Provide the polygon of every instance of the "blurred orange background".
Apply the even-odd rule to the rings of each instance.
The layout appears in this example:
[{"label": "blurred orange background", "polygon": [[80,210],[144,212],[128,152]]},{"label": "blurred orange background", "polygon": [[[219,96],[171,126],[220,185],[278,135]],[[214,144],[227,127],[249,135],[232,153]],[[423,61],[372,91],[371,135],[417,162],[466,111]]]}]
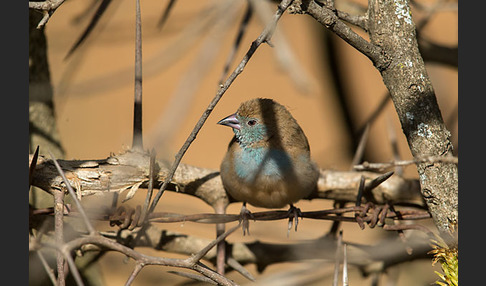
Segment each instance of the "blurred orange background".
[{"label": "blurred orange background", "polygon": [[[256,97],[270,97],[287,106],[308,136],[313,158],[321,168],[349,170],[353,154],[353,148],[330,69],[326,40],[335,42],[336,58],[349,102],[353,124],[360,127],[380,103],[387,92],[379,73],[368,59],[334,35],[325,36],[325,28],[306,15],[291,15],[285,12],[278,24],[278,34],[271,40],[275,47],[263,44],[217,105],[183,159],[183,163],[217,170],[232,136],[231,130],[216,124],[218,120],[234,112],[242,101]],[[66,159],[101,159],[130,148],[131,143],[134,84],[135,1],[114,1],[89,38],[72,56],[65,60],[66,54],[88,24],[95,9],[87,14],[82,14],[94,1],[71,0],[64,3],[53,15],[46,27],[51,78],[55,94],[55,105],[61,142],[66,152]],[[246,8],[246,1],[234,1],[223,14],[214,14],[222,20],[226,14],[227,22],[212,22],[197,35],[185,32],[203,24],[201,12],[216,13],[211,7],[226,1],[177,1],[164,27],[160,31],[156,25],[168,1],[141,1],[143,49],[143,115],[144,147],[149,150],[154,148],[159,158],[171,161],[216,93],[224,64],[229,53],[241,19]],[[410,159],[410,152],[390,100],[384,110],[371,127],[367,144],[366,159],[373,162],[387,162],[393,160],[389,129],[396,133],[401,159]],[[299,226],[299,231],[286,238],[286,221],[251,223],[251,236],[243,237],[239,232],[230,236],[229,241],[251,241],[258,240],[289,243],[321,236],[330,228],[330,222],[304,220]],[[457,69],[429,62],[427,66],[445,122],[457,112],[458,90]],[[422,32],[423,36],[440,44],[457,45],[457,11],[443,11],[432,17]],[[157,207],[166,211],[189,213],[212,212],[211,208],[198,200],[180,194],[166,193]],[[106,285],[119,285],[126,282],[133,265],[122,263],[124,256],[117,254],[110,254],[102,260]],[[150,267],[142,272],[132,285],[172,285],[186,280],[166,273],[169,269]],[[262,20],[255,12],[231,67],[231,72],[263,29]],[[344,240],[361,243],[374,243],[384,233],[377,229],[361,231],[358,226],[344,224]],[[183,225],[159,225],[163,228],[210,238],[215,234],[213,225],[199,225],[187,223]],[[285,70],[277,56],[277,51],[283,47],[278,45],[288,45],[297,64]],[[333,207],[331,202],[315,201],[302,201],[297,204],[303,210],[315,210]],[[292,267],[300,267],[306,263],[284,263],[267,269],[258,280]],[[422,268],[418,264],[404,266],[398,285],[407,285],[407,272]],[[429,283],[437,279],[428,261],[424,262],[428,269],[423,279]],[[457,120],[448,127],[457,151]],[[289,74],[290,70],[303,78],[300,88]],[[406,168],[405,176],[412,177],[417,176],[413,166]],[[232,272],[230,277],[239,283],[246,283],[244,278]],[[233,203],[227,212],[237,213],[241,205]],[[364,282],[358,271],[353,271],[352,278]],[[144,194],[140,191],[132,202],[143,200]],[[247,266],[251,273],[259,278],[253,266]],[[172,257],[182,257],[174,254],[152,253]],[[367,34],[359,32],[365,39]]]}]

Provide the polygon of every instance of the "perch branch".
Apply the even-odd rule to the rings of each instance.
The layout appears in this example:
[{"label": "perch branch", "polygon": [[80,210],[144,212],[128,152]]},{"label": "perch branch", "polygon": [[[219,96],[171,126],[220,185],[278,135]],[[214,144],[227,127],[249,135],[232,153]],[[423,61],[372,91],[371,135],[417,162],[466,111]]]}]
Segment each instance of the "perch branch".
[{"label": "perch branch", "polygon": [[[100,160],[58,160],[60,166],[65,173],[70,185],[75,187],[77,192],[84,196],[111,192],[116,193],[121,193],[138,186],[143,188],[148,187],[149,175],[149,167],[150,155],[131,151]],[[201,168],[185,164],[181,164],[175,173],[170,185],[169,191],[179,190],[179,192],[197,197],[211,206],[215,207],[222,203],[227,204],[233,201],[226,193],[223,186],[218,172],[214,170]],[[307,199],[325,199],[349,202],[355,202],[360,179],[362,175],[368,180],[373,180],[383,174],[370,172],[320,170],[317,192],[310,195]],[[394,175],[371,191],[374,202],[382,205],[389,200],[397,204],[403,203],[423,206],[418,181],[414,179],[407,179]],[[32,184],[48,192],[53,189],[61,189],[65,187],[62,178],[58,173],[52,161],[43,156],[39,156],[32,180]],[[163,181],[167,181],[167,174],[169,170],[169,166],[163,162],[157,162],[156,166],[157,170],[155,188]],[[29,155],[29,163],[32,159],[33,155]]]}]

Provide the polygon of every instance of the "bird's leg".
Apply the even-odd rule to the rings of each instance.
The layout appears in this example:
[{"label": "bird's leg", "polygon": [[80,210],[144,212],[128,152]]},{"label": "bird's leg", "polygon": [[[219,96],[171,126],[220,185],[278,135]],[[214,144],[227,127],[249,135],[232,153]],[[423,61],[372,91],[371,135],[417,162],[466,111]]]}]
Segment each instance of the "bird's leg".
[{"label": "bird's leg", "polygon": [[242,207],[240,211],[240,215],[239,222],[242,223],[243,235],[247,234],[246,233],[247,231],[248,235],[250,235],[249,228],[249,218],[254,219],[254,217],[252,213],[246,207],[246,202],[243,202],[243,203]]},{"label": "bird's leg", "polygon": [[292,227],[293,221],[295,221],[295,231],[297,231],[298,222],[298,218],[301,217],[302,219],[302,213],[300,209],[292,205],[294,204],[290,204],[290,207],[288,211],[289,220],[288,223],[288,229],[287,236],[289,236],[290,230]]}]

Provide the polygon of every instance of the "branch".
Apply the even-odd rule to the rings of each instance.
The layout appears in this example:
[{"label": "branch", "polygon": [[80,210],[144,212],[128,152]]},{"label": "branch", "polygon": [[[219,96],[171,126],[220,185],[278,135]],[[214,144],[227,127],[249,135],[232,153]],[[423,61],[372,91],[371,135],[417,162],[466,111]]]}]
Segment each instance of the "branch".
[{"label": "branch", "polygon": [[388,168],[400,166],[406,166],[421,163],[426,163],[430,164],[439,163],[447,163],[458,164],[458,158],[454,156],[446,156],[448,157],[440,156],[427,156],[423,157],[419,157],[412,160],[405,160],[395,161],[387,163],[374,163],[364,162],[363,164],[354,166],[354,170],[361,171],[367,170],[382,171]]},{"label": "branch", "polygon": [[[120,193],[130,190],[129,195],[133,196],[138,188],[147,188],[150,176],[150,154],[131,151],[99,160],[57,160],[70,183],[81,196],[112,192]],[[184,194],[195,196],[214,208],[220,204],[227,205],[234,200],[225,193],[218,171],[184,164],[181,164],[175,173],[169,185],[169,191],[177,191]],[[348,202],[355,202],[359,183],[362,175],[367,180],[372,180],[382,175],[381,173],[348,171],[321,170],[317,191],[306,199],[314,199],[318,198]],[[397,204],[403,203],[424,206],[420,193],[418,181],[413,179],[406,179],[397,175],[393,175],[385,182],[372,190],[371,195],[375,203],[381,204],[391,201]],[[65,186],[52,161],[43,156],[39,156],[32,179],[32,184],[48,192],[52,189],[61,189]],[[169,167],[166,163],[160,161],[155,164],[156,180],[154,187],[160,186],[167,178]],[[29,162],[33,159],[33,155],[29,155]]]},{"label": "branch", "polygon": [[[290,13],[297,14],[307,14],[313,17],[316,21],[320,23],[328,29],[333,32],[370,59],[378,70],[383,70],[390,64],[390,60],[386,55],[382,48],[367,41],[355,32],[342,21],[340,19],[332,9],[313,0],[297,0],[291,7]],[[345,17],[345,13],[340,13],[341,17]]]},{"label": "branch", "polygon": [[[229,256],[241,264],[256,264],[258,271],[261,272],[268,266],[276,263],[317,259],[332,262],[335,260],[336,239],[329,236],[324,236],[317,239],[296,243],[276,244],[257,241],[253,242],[228,242]],[[424,258],[431,249],[429,241],[420,236],[411,235],[406,245],[400,240],[392,239],[381,241],[374,245],[370,246],[347,242],[342,242],[348,244],[348,263],[360,268],[366,273],[379,271],[385,268],[418,258]],[[203,246],[209,244],[212,240],[160,229],[155,226],[151,225],[147,228],[146,233],[140,241],[137,247],[147,247],[157,250],[189,255],[200,251]],[[118,238],[121,242],[130,240],[130,238],[136,235],[137,231],[124,230],[120,232],[106,232],[102,235],[111,238]],[[210,251],[203,258],[209,261],[216,261],[216,251]],[[407,251],[408,246],[414,250],[412,256]]]},{"label": "branch", "polygon": [[[135,260],[137,265],[145,266],[150,265],[155,265],[168,266],[191,269],[200,273],[221,285],[236,285],[235,283],[223,276],[218,274],[201,263],[199,262],[195,263],[191,258],[185,259],[180,259],[157,257],[143,254],[108,238],[100,236],[96,234],[77,238],[62,245],[47,243],[42,243],[38,242],[35,246],[30,246],[30,250],[38,250],[41,248],[50,248],[58,250],[63,254],[65,258],[70,257],[70,253],[77,249],[86,250],[93,249],[93,246],[97,246],[99,251],[100,249],[116,251],[122,253]],[[136,267],[130,276],[129,281],[132,280],[137,273],[137,269]]]},{"label": "branch", "polygon": [[44,16],[39,23],[36,29],[40,29],[46,24],[50,17],[55,11],[65,0],[45,0],[47,1],[39,2],[30,2],[29,0],[29,9],[33,9],[41,11],[44,15]]},{"label": "branch", "polygon": [[[128,279],[127,284],[131,283],[144,265],[164,265],[192,269],[217,282],[224,285],[232,285],[222,277],[198,262],[203,257],[214,261],[215,251],[209,251],[216,245],[230,234],[239,228],[239,224],[220,236],[215,240],[209,241],[184,235],[179,235],[169,238],[170,233],[158,230],[151,224],[147,224],[143,235],[138,236],[140,229],[134,231],[128,230],[128,234],[124,237],[125,229],[119,232],[105,233],[106,238],[101,238],[97,232],[91,232],[88,236],[76,239],[61,246],[32,241],[33,246],[29,246],[30,250],[35,250],[43,246],[52,247],[61,251],[66,260],[70,263],[70,267],[74,267],[71,258],[67,255],[78,248],[83,251],[109,249],[123,253],[134,259],[137,265]],[[227,248],[232,250],[231,254],[235,260],[230,264],[239,269],[241,264],[256,263],[260,271],[270,264],[287,261],[292,261],[311,258],[317,254],[309,249],[321,248],[326,246],[333,247],[335,243],[330,244],[330,237],[295,245],[278,245],[259,243],[253,243],[246,246],[251,252],[242,256],[234,251],[246,251],[234,245]],[[336,219],[356,222],[356,218],[341,216],[345,213],[360,213],[361,222],[366,222],[373,228],[378,222],[383,223],[385,218],[416,219],[423,219],[429,217],[428,213],[423,211],[411,211],[396,212],[380,207],[374,208],[367,203],[366,206],[307,212],[302,213],[302,217],[322,219]],[[95,161],[60,161],[60,165],[69,166],[67,170],[57,170],[64,179],[64,185],[71,185],[67,178],[77,178],[80,182],[84,182],[95,174],[97,168],[105,169],[101,166],[109,161],[122,170],[142,170],[141,166],[130,165],[126,163],[137,163],[146,167],[146,161],[155,158],[146,154],[130,151],[118,157]],[[161,213],[151,213],[148,218],[152,223],[157,221],[161,218],[169,218],[163,222],[192,221],[208,223],[218,223],[238,220],[238,215],[208,214],[182,216],[178,215]],[[168,251],[189,254],[198,253],[186,259],[173,260],[165,258],[145,256],[111,239],[123,240],[131,238],[125,242],[132,243],[134,236],[141,238],[131,247],[140,246],[147,246]],[[354,255],[349,261],[361,267],[374,259],[372,251],[361,256],[363,245],[349,251]],[[254,219],[259,220],[287,219],[289,214],[285,211],[253,212]],[[383,176],[378,176],[363,187],[368,190],[374,187],[379,188],[393,178],[390,173]],[[37,167],[49,174],[56,161],[51,161],[39,156]],[[383,229],[396,230],[403,230],[403,228],[383,224]],[[379,265],[398,263],[396,259],[392,260],[390,256],[386,262],[380,261]],[[116,172],[116,168],[110,170],[110,175],[121,178],[126,178]],[[403,225],[409,229],[423,230],[419,225]],[[313,258],[328,259],[322,252]],[[184,172],[196,167],[187,166],[183,172],[187,176],[190,172]],[[403,246],[394,245],[395,255]],[[254,261],[249,261],[244,257],[249,254]],[[387,177],[388,180],[376,187],[377,182],[383,182]],[[70,190],[71,195],[76,199],[74,191]],[[189,188],[188,185],[181,185],[182,189]],[[193,194],[201,194],[196,189]],[[84,175],[79,179],[76,174]],[[76,171],[75,163],[80,167]],[[409,260],[411,256],[401,258]],[[84,183],[77,183],[78,188]],[[77,215],[74,211],[69,215]],[[38,169],[34,174],[40,174]],[[37,182],[34,176],[33,184]],[[218,192],[217,188],[211,191]],[[62,184],[57,186],[62,189]]]},{"label": "branch", "polygon": [[345,11],[336,10],[336,15],[341,19],[362,29],[365,31],[368,31],[368,17],[364,15],[354,15],[344,12]]},{"label": "branch", "polygon": [[[334,7],[311,0],[296,0],[291,8],[291,13],[308,14],[328,29],[333,32],[371,60],[381,75],[393,102],[412,155],[417,159],[429,156],[437,156],[446,157],[452,154],[453,148],[450,138],[450,133],[445,126],[430,79],[425,68],[424,62],[418,48],[416,29],[412,19],[408,1],[402,0],[391,1],[381,0],[369,1],[368,14],[368,33],[370,37],[370,42],[366,41],[340,20],[335,11]],[[454,229],[454,225],[458,223],[458,177],[457,164],[446,162],[440,162],[431,164],[427,162],[416,162],[420,180],[422,195],[434,218],[434,222],[443,235]]]}]

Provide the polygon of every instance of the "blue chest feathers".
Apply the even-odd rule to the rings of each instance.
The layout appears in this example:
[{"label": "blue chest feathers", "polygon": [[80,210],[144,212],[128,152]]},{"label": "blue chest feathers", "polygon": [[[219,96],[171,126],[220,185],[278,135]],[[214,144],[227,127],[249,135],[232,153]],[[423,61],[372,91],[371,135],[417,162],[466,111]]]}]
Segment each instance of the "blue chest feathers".
[{"label": "blue chest feathers", "polygon": [[275,179],[283,178],[293,168],[291,160],[287,153],[280,150],[260,148],[244,148],[235,155],[234,166],[237,176],[248,182],[255,182],[257,176],[264,176],[275,177]]}]

